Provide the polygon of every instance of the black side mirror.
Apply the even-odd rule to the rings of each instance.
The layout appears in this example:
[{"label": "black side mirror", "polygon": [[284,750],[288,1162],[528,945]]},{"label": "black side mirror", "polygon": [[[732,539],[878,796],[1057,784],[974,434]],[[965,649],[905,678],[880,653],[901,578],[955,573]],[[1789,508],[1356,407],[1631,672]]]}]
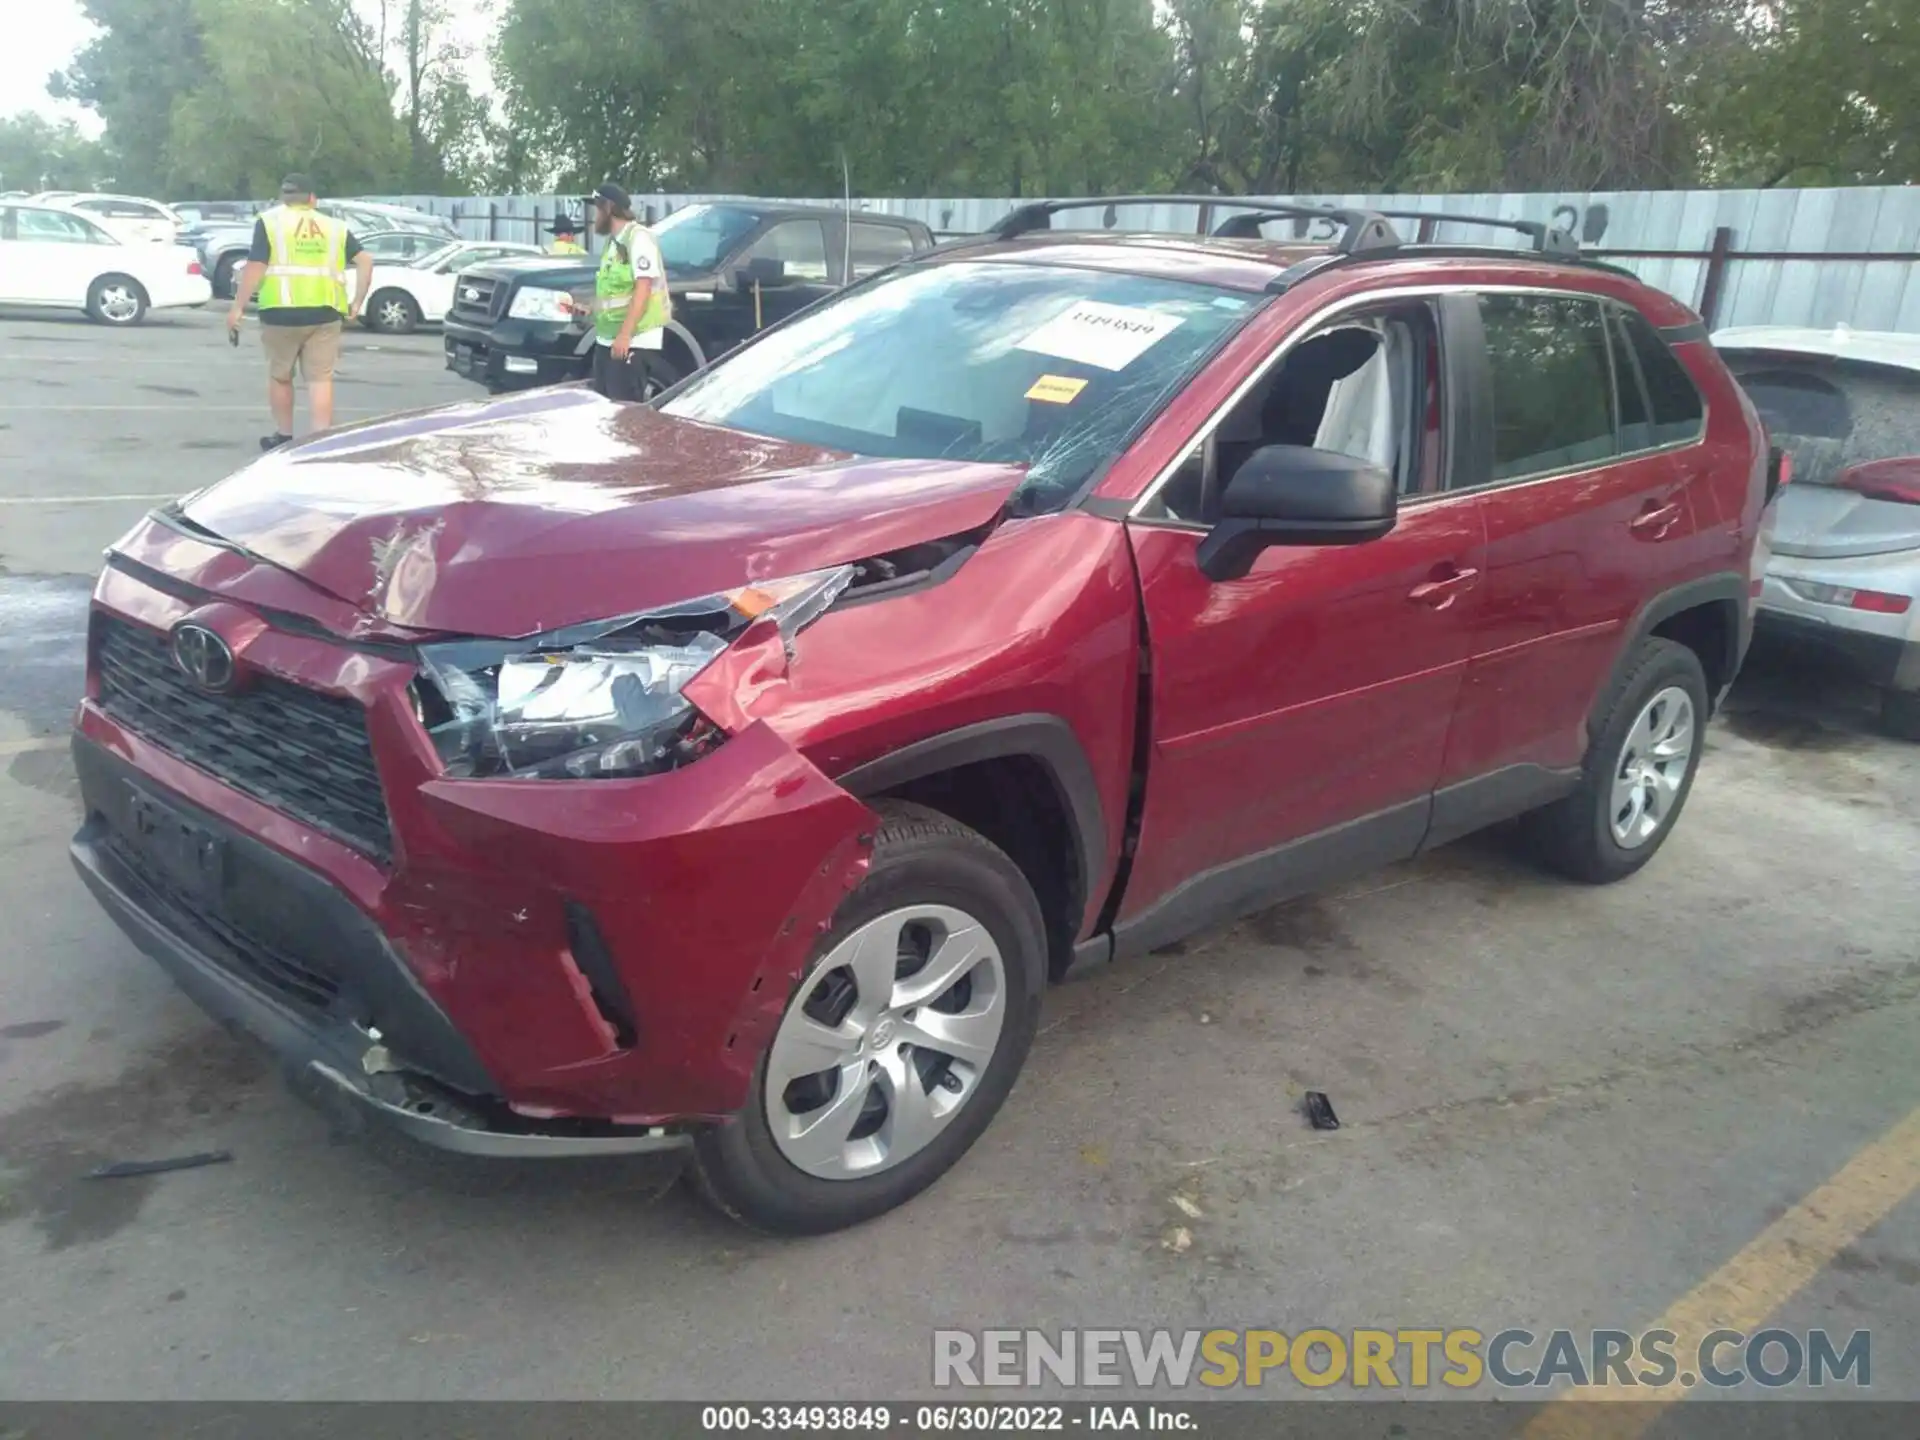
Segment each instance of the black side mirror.
[{"label": "black side mirror", "polygon": [[786,262],[779,259],[761,256],[753,258],[735,271],[736,282],[740,290],[749,290],[757,284],[764,289],[785,285],[788,281]]},{"label": "black side mirror", "polygon": [[1197,560],[1202,572],[1215,582],[1245,577],[1260,551],[1275,545],[1350,545],[1377,539],[1391,532],[1397,520],[1397,489],[1391,473],[1369,462],[1332,451],[1274,444],[1254,451],[1238,468],[1222,495],[1220,519],[1198,547]]}]

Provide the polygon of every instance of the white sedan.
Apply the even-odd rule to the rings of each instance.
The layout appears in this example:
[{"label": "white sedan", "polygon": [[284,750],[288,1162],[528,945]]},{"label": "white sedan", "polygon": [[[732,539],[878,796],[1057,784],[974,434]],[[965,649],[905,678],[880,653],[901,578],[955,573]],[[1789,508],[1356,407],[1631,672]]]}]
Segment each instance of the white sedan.
[{"label": "white sedan", "polygon": [[9,201],[0,203],[0,304],[82,309],[98,323],[121,326],[138,323],[150,308],[199,306],[211,299],[211,286],[201,271],[198,254],[189,247],[123,239],[89,218],[55,204]]},{"label": "white sedan", "polygon": [[149,198],[114,194],[49,192],[32,198],[37,202],[77,212],[124,238],[167,244],[176,244],[187,227],[185,219],[170,207]]},{"label": "white sedan", "polygon": [[420,324],[441,322],[453,304],[457,275],[475,264],[509,257],[536,256],[543,253],[538,246],[512,242],[454,242],[405,264],[374,266],[368,301],[362,312],[363,323],[373,330],[399,334],[412,333]]}]

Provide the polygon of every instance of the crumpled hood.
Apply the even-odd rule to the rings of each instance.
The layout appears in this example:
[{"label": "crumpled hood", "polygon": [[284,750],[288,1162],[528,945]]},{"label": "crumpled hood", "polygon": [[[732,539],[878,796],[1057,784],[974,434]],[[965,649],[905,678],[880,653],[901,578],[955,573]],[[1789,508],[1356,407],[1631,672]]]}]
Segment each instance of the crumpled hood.
[{"label": "crumpled hood", "polygon": [[393,624],[418,629],[510,638],[635,612],[740,585],[856,560],[976,528],[993,520],[1024,476],[1019,466],[860,458],[665,416],[646,407],[611,404],[586,389],[564,388],[383,419],[273,453],[182,503],[185,520]]}]

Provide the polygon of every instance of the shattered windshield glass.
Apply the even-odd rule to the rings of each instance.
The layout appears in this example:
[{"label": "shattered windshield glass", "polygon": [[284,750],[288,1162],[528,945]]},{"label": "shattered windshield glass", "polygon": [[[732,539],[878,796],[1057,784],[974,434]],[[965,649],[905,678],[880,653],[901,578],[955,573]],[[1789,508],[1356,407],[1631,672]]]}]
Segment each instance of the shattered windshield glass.
[{"label": "shattered windshield glass", "polygon": [[908,268],[805,314],[699,376],[662,408],[677,416],[863,455],[1015,463],[1030,467],[1018,508],[1030,513],[1063,505],[1098,468],[1113,459],[1218,345],[1256,310],[1261,298],[1194,283],[1043,265],[959,262]]}]

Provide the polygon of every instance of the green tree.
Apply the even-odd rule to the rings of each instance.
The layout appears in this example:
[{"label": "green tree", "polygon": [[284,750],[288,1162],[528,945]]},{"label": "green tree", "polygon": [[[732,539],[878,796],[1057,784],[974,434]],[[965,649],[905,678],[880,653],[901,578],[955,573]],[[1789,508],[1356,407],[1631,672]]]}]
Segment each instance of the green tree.
[{"label": "green tree", "polygon": [[376,55],[377,43],[344,0],[196,0],[196,17],[208,35],[220,38],[204,47],[209,78],[174,104],[166,170],[176,190],[216,194],[267,195],[283,173],[297,169],[309,173],[325,193],[350,194],[393,190],[407,173],[407,131],[394,114],[386,76]]},{"label": "green tree", "polygon": [[1711,153],[1710,174],[1723,184],[1906,184],[1920,179],[1920,0],[1786,0],[1749,9],[1738,26],[1742,43],[1697,78],[1697,119]]},{"label": "green tree", "polygon": [[209,78],[197,0],[81,0],[82,13],[101,30],[65,70],[49,78],[48,90],[55,98],[75,101],[97,112],[105,122],[104,144],[110,156],[115,184],[123,189],[161,194],[167,187],[169,142],[174,105]]},{"label": "green tree", "polygon": [[101,145],[83,135],[72,121],[54,122],[30,111],[10,117],[0,117],[0,188],[33,191],[44,189],[93,189],[109,182],[112,173],[110,163]]}]

